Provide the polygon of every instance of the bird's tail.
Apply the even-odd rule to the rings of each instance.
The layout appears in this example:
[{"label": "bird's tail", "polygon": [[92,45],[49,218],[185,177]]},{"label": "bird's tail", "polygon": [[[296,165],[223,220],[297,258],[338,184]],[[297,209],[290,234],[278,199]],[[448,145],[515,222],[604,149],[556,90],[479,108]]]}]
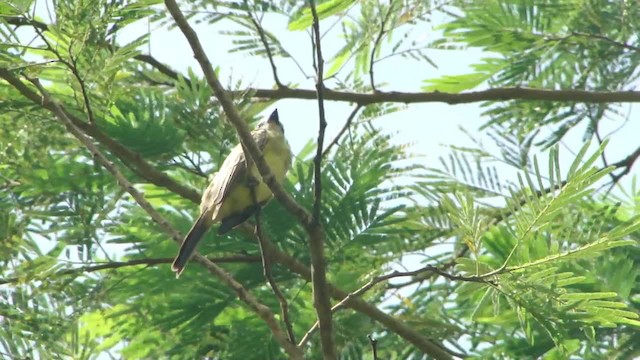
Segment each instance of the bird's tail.
[{"label": "bird's tail", "polygon": [[205,213],[201,214],[192,227],[184,239],[179,250],[179,252],[172,265],[172,271],[176,272],[176,277],[180,276],[197,245],[209,228],[210,226]]}]

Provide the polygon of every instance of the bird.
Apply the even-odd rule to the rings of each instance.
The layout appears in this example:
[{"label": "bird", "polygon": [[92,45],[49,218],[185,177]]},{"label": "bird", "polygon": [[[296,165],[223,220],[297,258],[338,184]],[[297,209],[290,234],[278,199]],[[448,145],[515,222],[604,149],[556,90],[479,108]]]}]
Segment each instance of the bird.
[{"label": "bird", "polygon": [[[201,199],[199,215],[182,242],[178,254],[173,261],[172,268],[178,278],[182,273],[197,245],[202,238],[214,224],[220,223],[217,233],[223,235],[244,222],[253,215],[272,198],[272,192],[264,182],[253,161],[250,161],[251,167],[248,172],[247,163],[242,144],[238,144],[234,147],[208,185]],[[258,124],[251,134],[276,181],[282,183],[291,165],[292,153],[284,134],[284,129],[279,119],[278,111],[276,108],[267,119]]]}]

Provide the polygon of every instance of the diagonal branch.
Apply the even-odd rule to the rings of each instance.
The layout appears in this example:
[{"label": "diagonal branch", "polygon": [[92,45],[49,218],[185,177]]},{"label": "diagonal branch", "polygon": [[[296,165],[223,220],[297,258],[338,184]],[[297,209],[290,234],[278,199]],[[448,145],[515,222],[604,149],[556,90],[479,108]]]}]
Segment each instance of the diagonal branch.
[{"label": "diagonal branch", "polygon": [[[175,259],[171,258],[149,258],[145,259],[136,259],[125,261],[113,261],[83,266],[64,270],[52,274],[46,273],[47,278],[60,276],[75,275],[79,275],[83,273],[87,273],[120,268],[143,265],[147,267],[160,264],[170,264]],[[239,255],[233,255],[231,256],[226,256],[210,258],[206,258],[210,261],[217,263],[244,263],[257,262],[261,261],[259,256]],[[23,282],[25,281],[25,276],[16,277],[0,279],[0,285]],[[34,278],[40,279],[41,277],[36,275]]]},{"label": "diagonal branch", "polygon": [[[462,276],[450,274],[443,270],[432,265],[428,265],[424,267],[413,271],[401,272],[397,271],[384,275],[378,276],[373,278],[357,290],[349,294],[331,308],[331,312],[335,312],[345,307],[349,301],[357,297],[359,297],[379,283],[398,277],[417,276],[426,273],[433,274],[437,274],[447,279],[460,281],[484,283],[492,284],[491,281],[479,276]],[[303,347],[320,325],[317,321],[307,332],[300,342],[298,346]]]},{"label": "diagonal branch", "polygon": [[[630,173],[632,168],[634,164],[640,156],[640,146],[635,151],[623,159],[617,162],[609,165],[617,169],[622,169],[622,171],[617,174],[611,174],[612,180],[608,192],[610,192],[620,180],[621,178]],[[606,168],[606,162],[605,165]]]},{"label": "diagonal branch", "polygon": [[[32,83],[38,88],[42,95],[41,103],[50,105],[59,120],[94,156],[98,162],[110,172],[118,182],[150,216],[161,228],[170,235],[175,242],[180,243],[183,237],[152,206],[123,175],[112,162],[108,160],[83,132],[69,119],[59,104],[53,100],[38,80],[34,79]],[[279,327],[274,315],[268,307],[261,303],[226,271],[200,254],[195,254],[194,259],[228,286],[233,289],[241,300],[265,322],[276,339],[287,353],[294,359],[302,359],[302,354],[298,348],[289,343],[286,336]]]},{"label": "diagonal branch", "polygon": [[581,37],[589,39],[594,39],[606,42],[617,47],[618,47],[636,52],[640,52],[640,47],[629,44],[624,42],[620,42],[601,34],[572,31],[568,35],[561,37],[546,36],[545,39],[555,41],[563,41],[571,38],[572,37]]},{"label": "diagonal branch", "polygon": [[53,106],[51,102],[43,102],[42,97],[21,81],[7,69],[0,67],[0,78],[3,78],[24,96],[35,104],[55,114],[61,112],[78,128],[85,134],[87,134],[106,147],[130,169],[139,176],[160,187],[164,187],[181,196],[197,203],[201,202],[199,192],[191,188],[178,183],[162,172],[158,170],[153,166],[145,161],[140,154],[133,152],[104,133],[96,126],[81,120],[58,104],[58,110]]},{"label": "diagonal branch", "polygon": [[[262,209],[257,199],[256,191],[256,187],[259,183],[253,175],[249,174],[248,182],[253,204],[257,209],[255,216],[255,225],[254,234],[258,240],[261,256],[263,268],[263,273],[274,294],[280,303],[281,313],[290,344],[295,345],[296,342],[292,324],[289,317],[289,308],[288,303],[277,283],[273,277],[271,269],[272,265],[271,258],[271,254],[265,243],[264,235],[263,237],[261,214],[262,216]],[[254,166],[250,158],[246,158],[246,167],[250,169]],[[243,151],[247,151],[243,147]]]},{"label": "diagonal branch", "polygon": [[271,269],[272,265],[271,260],[271,254],[268,247],[265,244],[265,240],[263,236],[261,221],[261,209],[259,208],[255,216],[255,234],[258,240],[262,261],[263,269],[263,273],[280,304],[282,320],[285,325],[285,328],[287,332],[289,342],[292,344],[296,344],[295,336],[289,314],[289,308],[287,300],[274,279]]},{"label": "diagonal branch", "polygon": [[277,70],[273,56],[263,28],[259,22],[254,18],[254,14],[249,10],[248,10],[250,18],[256,30],[257,31],[265,49],[272,71],[273,76],[276,84],[278,88],[285,87],[281,82],[278,76]]},{"label": "diagonal branch", "polygon": [[[139,54],[135,56],[134,55],[134,59],[145,63],[149,65],[157,70],[164,75],[174,80],[178,80],[181,76],[180,74],[165,64],[161,62],[154,57],[150,55],[143,54]],[[191,81],[186,77],[182,77],[186,84],[191,88]]]},{"label": "diagonal branch", "polygon": [[309,0],[310,7],[313,19],[314,52],[316,61],[316,88],[319,118],[319,127],[316,154],[314,160],[314,199],[311,225],[309,231],[310,235],[309,244],[310,258],[312,266],[312,282],[314,306],[318,319],[322,352],[325,360],[337,359],[333,330],[330,295],[326,277],[326,260],[324,252],[325,234],[322,224],[321,215],[322,187],[322,160],[325,132],[327,125],[325,114],[323,91],[324,87],[323,79],[324,75],[324,61],[322,53],[319,19],[316,9],[315,0]]},{"label": "diagonal branch", "polygon": [[629,173],[636,160],[640,157],[640,147],[638,147],[633,153],[629,155],[625,158],[619,161],[609,165],[617,169],[622,168],[624,173]]},{"label": "diagonal branch", "polygon": [[393,8],[394,4],[393,0],[390,0],[388,10],[382,21],[381,20],[380,30],[374,42],[370,55],[369,66],[370,86],[374,93],[377,92],[374,79],[374,72],[375,56],[381,41],[386,32],[385,27],[390,18]]}]

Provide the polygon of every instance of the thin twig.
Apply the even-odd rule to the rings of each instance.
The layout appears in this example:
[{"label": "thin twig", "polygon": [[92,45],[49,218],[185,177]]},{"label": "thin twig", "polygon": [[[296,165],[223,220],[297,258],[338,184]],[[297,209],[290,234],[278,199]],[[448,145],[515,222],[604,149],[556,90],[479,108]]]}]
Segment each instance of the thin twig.
[{"label": "thin twig", "polygon": [[[271,52],[270,47],[263,29],[262,27],[254,17],[253,13],[249,10],[248,10],[250,18],[255,27],[255,28],[259,35],[264,47],[271,67],[274,80],[278,88],[284,87],[280,80],[278,76],[277,69],[275,63],[274,58]],[[245,0],[245,4],[247,3]]]},{"label": "thin twig", "polygon": [[[388,284],[386,289],[398,289],[418,283],[421,283],[428,280],[435,278],[435,276],[440,274],[433,271],[426,271],[414,277],[410,280],[403,283],[397,284]],[[465,246],[459,251],[449,260],[437,267],[441,270],[446,271],[450,269],[456,265],[458,259],[466,255],[469,250],[468,246]]]},{"label": "thin twig", "polygon": [[636,46],[626,43],[617,41],[606,36],[598,34],[579,32],[574,31],[567,35],[562,37],[551,37],[553,36],[544,37],[548,40],[557,41],[563,41],[568,39],[572,37],[581,37],[594,39],[603,41],[618,47],[637,52],[640,52],[640,47]]},{"label": "thin twig", "polygon": [[314,200],[312,214],[312,221],[308,230],[310,234],[309,245],[310,256],[312,267],[312,283],[314,303],[320,329],[320,340],[324,360],[337,359],[333,333],[331,305],[326,276],[326,260],[324,252],[324,233],[321,218],[322,184],[322,152],[324,144],[325,131],[327,126],[325,114],[323,93],[324,89],[323,77],[324,61],[322,53],[319,19],[315,5],[315,0],[309,0],[313,21],[314,44],[316,64],[316,88],[319,117],[319,125],[316,155],[314,159]]},{"label": "thin twig", "polygon": [[[493,284],[493,281],[485,279],[489,276],[482,275],[478,276],[462,276],[450,274],[443,270],[432,265],[428,265],[417,270],[401,272],[397,271],[384,275],[378,276],[373,278],[364,285],[355,291],[350,293],[331,308],[332,313],[337,311],[346,306],[347,303],[353,299],[359,297],[379,283],[398,277],[416,276],[427,272],[433,274],[437,274],[447,279],[457,281],[473,282]],[[310,337],[317,331],[319,324],[317,321],[307,332],[298,345],[300,347],[310,340]]]},{"label": "thin twig", "polygon": [[388,10],[381,23],[380,30],[375,40],[371,51],[370,58],[369,70],[370,82],[371,87],[374,92],[377,92],[374,79],[374,73],[375,55],[377,51],[381,41],[385,33],[386,33],[385,28],[386,23],[388,22],[393,8],[394,3],[393,0],[389,0],[389,6]]},{"label": "thin twig", "polygon": [[[589,113],[589,119],[591,122],[594,129],[594,133],[597,141],[598,141],[598,146],[601,147],[604,141],[604,140],[600,133],[599,122],[597,118],[595,118],[591,112],[591,107],[587,105],[587,110]],[[612,180],[612,184],[607,193],[613,188],[619,179],[617,177],[612,171],[609,174]],[[605,152],[603,150],[600,156],[602,160],[604,168],[609,166],[606,156]]]},{"label": "thin twig", "polygon": [[336,145],[344,134],[350,127],[355,117],[359,111],[363,106],[358,104],[350,114],[345,123],[339,132],[336,136],[328,145],[323,152],[322,155],[323,158],[328,155],[332,147]]},{"label": "thin twig", "polygon": [[[292,345],[296,344],[295,336],[289,314],[288,302],[273,277],[272,272],[271,255],[268,248],[265,244],[265,240],[263,235],[261,219],[262,210],[257,198],[256,187],[259,183],[249,170],[248,180],[248,185],[250,189],[253,205],[258,207],[255,216],[255,225],[254,234],[258,240],[261,256],[263,268],[263,273],[280,304],[282,319],[285,325],[289,341]],[[251,159],[246,157],[246,149],[244,148],[247,168],[252,170],[253,166]]]},{"label": "thin twig", "polygon": [[640,147],[638,147],[633,153],[629,155],[624,159],[610,165],[611,166],[617,169],[624,169],[616,175],[612,175],[612,181],[610,186],[606,193],[608,194],[615,186],[619,182],[621,178],[630,173],[633,166],[638,158],[640,158]]},{"label": "thin twig", "polygon": [[414,52],[418,52],[421,50],[430,49],[430,45],[426,45],[424,46],[406,49],[388,54],[379,58],[374,61],[375,63],[379,63],[391,58],[404,55],[404,54],[408,54]]},{"label": "thin twig", "polygon": [[87,113],[88,120],[91,125],[96,123],[94,115],[85,83],[84,79],[80,75],[79,71],[77,67],[77,62],[70,51],[70,69],[72,73],[78,82],[81,90],[82,96]]},{"label": "thin twig", "polygon": [[289,316],[289,307],[286,299],[273,277],[271,269],[272,266],[271,261],[271,255],[265,245],[265,241],[263,235],[261,221],[261,209],[259,209],[255,216],[256,225],[255,226],[255,234],[258,239],[261,253],[263,269],[263,273],[280,304],[281,314],[289,340],[292,344],[296,344],[295,334],[293,330],[292,323]]},{"label": "thin twig", "polygon": [[367,336],[370,342],[372,350],[373,358],[373,360],[377,360],[378,359],[377,352],[377,339],[373,338],[371,334],[367,335]]},{"label": "thin twig", "polygon": [[[68,118],[59,104],[54,101],[37,79],[29,79],[38,88],[42,95],[42,102],[50,104],[58,118],[65,126],[95,157],[97,162],[103,166],[115,177],[117,181],[151,217],[160,226],[179,244],[182,240],[182,235],[175,230],[164,217],[158,213],[146,199],[135,188],[117,168],[113,162],[109,161],[84,133]],[[289,342],[286,336],[279,327],[274,315],[268,307],[261,303],[226,271],[200,254],[196,254],[193,259],[201,264],[214,275],[235,291],[239,298],[253,311],[260,317],[270,329],[274,337],[286,352],[294,359],[303,359],[300,350]]]},{"label": "thin twig", "polygon": [[[125,267],[138,266],[143,265],[147,267],[160,264],[170,264],[175,258],[151,258],[149,259],[136,259],[125,261],[111,261],[103,263],[97,263],[80,267],[63,270],[52,274],[47,273],[45,277],[36,275],[30,279],[40,280],[44,278],[54,278],[60,276],[76,275],[104,270],[116,269]],[[217,263],[249,263],[262,261],[259,256],[237,255],[233,256],[227,256],[207,258],[210,261]],[[25,281],[25,276],[0,279],[0,285],[23,282]]]},{"label": "thin twig", "polygon": [[49,43],[48,39],[44,35],[40,28],[34,26],[34,29],[40,38],[45,44],[48,50],[56,56],[59,62],[65,65],[71,72],[80,86],[80,90],[87,113],[88,121],[91,124],[95,124],[95,119],[84,80],[81,76],[78,69],[77,62],[72,53],[72,43],[69,44],[69,49],[68,49],[70,61],[68,61],[62,57],[59,51]]},{"label": "thin twig", "polygon": [[[590,116],[592,123],[594,127],[594,133],[599,146],[602,146],[604,140],[600,133],[599,122],[598,120]],[[602,152],[601,157],[604,167],[608,167],[609,166],[604,152]]]}]

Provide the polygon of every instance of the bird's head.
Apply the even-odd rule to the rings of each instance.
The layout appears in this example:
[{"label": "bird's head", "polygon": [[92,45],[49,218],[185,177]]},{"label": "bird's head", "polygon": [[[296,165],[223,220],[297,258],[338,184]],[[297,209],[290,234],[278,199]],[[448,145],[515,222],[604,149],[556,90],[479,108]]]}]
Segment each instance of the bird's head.
[{"label": "bird's head", "polygon": [[261,127],[266,128],[270,130],[276,130],[282,134],[284,135],[284,130],[283,126],[279,120],[278,111],[276,108],[267,119],[261,122],[258,126]]}]

